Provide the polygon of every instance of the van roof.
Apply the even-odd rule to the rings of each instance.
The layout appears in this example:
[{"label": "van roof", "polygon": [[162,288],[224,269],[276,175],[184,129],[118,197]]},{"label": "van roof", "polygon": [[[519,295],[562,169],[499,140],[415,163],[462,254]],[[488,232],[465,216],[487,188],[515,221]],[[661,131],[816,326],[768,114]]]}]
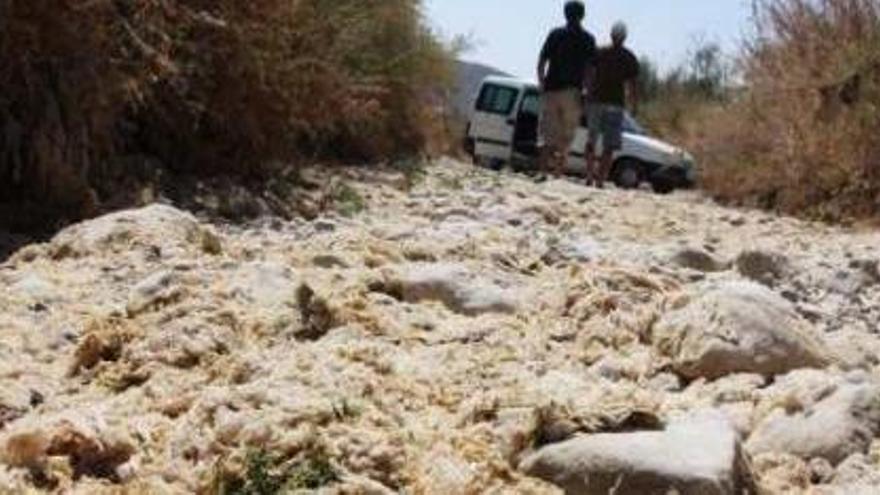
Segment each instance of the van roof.
[{"label": "van roof", "polygon": [[517,88],[532,87],[536,87],[535,83],[522,79],[513,77],[505,76],[488,76],[483,80],[483,84],[499,84],[517,87]]}]

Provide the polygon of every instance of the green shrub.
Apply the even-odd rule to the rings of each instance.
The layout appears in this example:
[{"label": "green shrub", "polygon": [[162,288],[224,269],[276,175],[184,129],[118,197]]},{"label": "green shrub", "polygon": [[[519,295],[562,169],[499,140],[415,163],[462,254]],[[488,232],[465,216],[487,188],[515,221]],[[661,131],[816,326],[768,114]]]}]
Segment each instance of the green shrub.
[{"label": "green shrub", "polygon": [[333,200],[336,206],[336,210],[342,215],[346,217],[351,217],[363,211],[367,208],[367,203],[357,190],[347,183],[342,183],[335,187],[332,193]]},{"label": "green shrub", "polygon": [[223,473],[218,473],[212,491],[218,495],[278,495],[301,490],[314,490],[333,484],[339,480],[339,476],[324,454],[312,453],[297,463],[288,466],[265,450],[256,450],[248,453],[245,462],[245,470],[241,477],[225,480]]}]

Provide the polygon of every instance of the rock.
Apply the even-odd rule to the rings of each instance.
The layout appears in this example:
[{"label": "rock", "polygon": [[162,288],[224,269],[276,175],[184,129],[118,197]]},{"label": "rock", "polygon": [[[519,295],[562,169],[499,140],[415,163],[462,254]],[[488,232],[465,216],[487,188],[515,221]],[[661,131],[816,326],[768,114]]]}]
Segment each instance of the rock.
[{"label": "rock", "polygon": [[254,193],[243,187],[236,186],[231,188],[219,197],[218,213],[229,220],[240,222],[256,218],[268,210],[262,202],[256,197]]},{"label": "rock", "polygon": [[837,490],[840,495],[845,495],[875,494],[880,493],[880,470],[877,465],[878,459],[876,455],[870,456],[863,454],[854,454],[842,462],[838,467],[832,481]]},{"label": "rock", "polygon": [[786,454],[756,456],[752,460],[752,471],[756,479],[760,480],[760,494],[805,494],[812,485],[812,474],[810,466],[803,460]]},{"label": "rock", "polygon": [[674,490],[679,493],[711,495],[740,493],[748,484],[749,474],[740,453],[737,433],[720,413],[712,411],[695,414],[673,423],[664,431],[588,435],[546,447],[525,459],[519,468],[528,474],[558,485],[569,495],[604,495],[610,493],[625,495],[667,494]]},{"label": "rock", "polygon": [[17,409],[0,402],[0,431],[4,428],[7,423],[10,423],[22,417],[26,412],[22,409]]},{"label": "rock", "polygon": [[551,247],[546,254],[542,258],[545,264],[552,265],[562,261],[568,261],[582,263],[597,261],[603,254],[603,248],[595,239],[585,236],[564,240]]},{"label": "rock", "polygon": [[740,227],[745,225],[749,222],[748,221],[745,216],[736,216],[728,220],[730,224],[731,225],[735,227]]},{"label": "rock", "polygon": [[842,383],[826,397],[800,411],[790,414],[782,409],[775,410],[759,425],[748,441],[747,448],[752,454],[771,453],[790,453],[805,459],[822,458],[836,464],[855,453],[867,453],[873,438],[880,433],[880,385],[873,382],[861,383]]},{"label": "rock", "polygon": [[880,365],[880,340],[876,336],[858,329],[848,327],[830,334],[825,339],[830,349],[838,360],[840,365],[846,369],[867,369]]},{"label": "rock", "polygon": [[12,281],[8,288],[11,293],[16,295],[29,302],[47,304],[55,303],[63,299],[62,293],[54,283],[37,273],[26,272]]},{"label": "rock", "polygon": [[816,487],[809,493],[817,495],[875,495],[880,492],[880,471],[877,467],[877,460],[863,454],[855,454],[844,461],[833,471],[831,479],[821,479],[822,484]]},{"label": "rock", "polygon": [[195,217],[190,214],[166,205],[154,204],[143,208],[118,212],[72,226],[59,233],[51,242],[50,251],[53,258],[58,259],[91,255],[104,252],[122,250],[131,251],[133,247],[159,248],[163,251],[192,249],[201,251],[204,247],[204,232]]},{"label": "rock", "polygon": [[73,420],[61,420],[54,424],[19,429],[8,434],[2,441],[2,460],[10,466],[37,469],[45,465],[50,459],[60,457],[67,458],[75,479],[85,476],[113,480],[118,480],[117,469],[131,459],[136,450],[132,442],[126,435],[107,429],[106,425],[99,423],[90,423],[77,418]]},{"label": "rock", "polygon": [[313,226],[316,232],[325,233],[333,232],[337,230],[337,224],[331,220],[325,219],[318,219],[312,223]]},{"label": "rock", "polygon": [[227,282],[227,289],[234,297],[251,306],[264,310],[272,310],[293,308],[296,302],[295,294],[298,286],[297,279],[291,269],[279,263],[269,262],[252,262],[239,265]]},{"label": "rock", "polygon": [[295,334],[298,339],[305,340],[315,340],[319,339],[325,335],[333,328],[338,325],[337,317],[325,299],[318,296],[311,287],[306,284],[302,284],[296,291],[297,305],[301,315],[302,322],[302,326]]},{"label": "rock", "polygon": [[863,271],[859,271],[837,270],[825,280],[823,280],[823,285],[831,292],[846,296],[851,296],[856,295],[869,286],[874,283],[869,274]]},{"label": "rock", "polygon": [[760,285],[746,282],[727,282],[707,286],[684,305],[665,314],[654,327],[653,342],[661,353],[671,357],[674,370],[684,377],[694,379],[702,377],[716,379],[732,373],[754,373],[771,376],[799,368],[824,367],[830,360],[810,324],[799,317],[789,302]]},{"label": "rock", "polygon": [[403,299],[408,302],[439,301],[455,312],[471,316],[489,313],[513,313],[517,311],[519,304],[513,292],[486,280],[475,280],[474,276],[465,268],[455,264],[414,264],[405,268],[392,285],[397,286]]},{"label": "rock", "polygon": [[322,255],[317,255],[312,258],[312,264],[317,267],[325,269],[342,268],[349,268],[350,264],[343,258],[332,254],[320,254]]},{"label": "rock", "polygon": [[681,390],[682,386],[680,378],[673,373],[668,373],[664,372],[656,375],[646,382],[646,386],[648,389],[660,392],[677,392]]},{"label": "rock", "polygon": [[183,294],[183,289],[179,283],[179,277],[174,272],[168,271],[161,271],[150,276],[139,283],[131,290],[126,307],[129,317],[133,317],[145,312],[156,306],[172,302],[180,298]]},{"label": "rock", "polygon": [[880,284],[880,260],[872,259],[860,259],[850,262],[850,268],[857,270],[866,276],[871,285]]},{"label": "rock", "polygon": [[674,255],[671,260],[675,264],[681,267],[704,272],[717,272],[725,270],[727,268],[725,264],[708,253],[701,249],[685,248]]},{"label": "rock", "polygon": [[35,431],[30,431],[9,435],[2,444],[2,462],[14,467],[22,467],[33,468],[39,466],[45,459],[46,450],[48,450],[49,440],[43,432]]},{"label": "rock", "polygon": [[[140,363],[160,363],[181,369],[190,369],[199,365],[208,357],[223,354],[228,354],[240,344],[232,330],[221,325],[193,325],[185,319],[170,321],[140,339],[131,342],[125,346],[121,362]],[[123,377],[126,382],[129,378],[137,382],[149,379],[149,375],[143,375],[137,370],[131,376]]]},{"label": "rock", "polygon": [[212,230],[208,229],[201,229],[201,249],[207,254],[217,256],[223,253],[223,244],[219,235]]},{"label": "rock", "polygon": [[788,261],[783,255],[761,251],[744,251],[737,258],[734,263],[739,273],[748,279],[768,285],[772,285],[787,274],[789,270]]},{"label": "rock", "polygon": [[68,376],[76,376],[81,372],[95,367],[103,361],[115,361],[119,359],[126,344],[132,341],[139,333],[137,329],[120,320],[103,323],[93,323],[87,330],[86,336],[81,339],[73,355],[73,359],[68,371]]},{"label": "rock", "polygon": [[810,470],[811,480],[818,483],[824,483],[829,481],[835,476],[835,468],[827,459],[821,458],[814,458],[809,461],[808,466]]},{"label": "rock", "polygon": [[477,477],[475,469],[465,460],[456,455],[452,449],[443,445],[438,445],[433,448],[431,452],[418,463],[416,480],[418,488],[425,493],[444,493],[448,494],[461,493],[468,493],[470,485],[474,483]]}]

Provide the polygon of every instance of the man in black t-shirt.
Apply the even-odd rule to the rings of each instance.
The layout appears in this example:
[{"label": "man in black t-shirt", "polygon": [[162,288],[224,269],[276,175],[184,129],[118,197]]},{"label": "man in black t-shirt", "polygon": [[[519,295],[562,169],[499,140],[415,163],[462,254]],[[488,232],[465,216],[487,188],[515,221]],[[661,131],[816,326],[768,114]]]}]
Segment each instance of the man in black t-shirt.
[{"label": "man in black t-shirt", "polygon": [[583,112],[582,93],[592,67],[596,48],[595,38],[581,26],[585,15],[585,7],[582,1],[569,1],[565,5],[566,26],[554,29],[549,35],[541,51],[538,67],[538,78],[542,93],[542,104],[541,127],[545,142],[545,147],[541,155],[541,166],[543,173],[551,172],[558,176],[562,175],[570,146],[573,139]]},{"label": "man in black t-shirt", "polygon": [[[638,97],[636,84],[640,69],[639,63],[635,55],[624,46],[627,36],[627,29],[624,23],[616,23],[612,30],[612,45],[598,50],[595,67],[595,75],[590,92],[588,115],[589,136],[586,153],[587,159],[587,183],[603,187],[613,164],[614,153],[621,149],[624,118],[628,101],[633,109],[633,113],[637,112]],[[602,152],[600,170],[596,172],[596,147],[601,138]]]}]

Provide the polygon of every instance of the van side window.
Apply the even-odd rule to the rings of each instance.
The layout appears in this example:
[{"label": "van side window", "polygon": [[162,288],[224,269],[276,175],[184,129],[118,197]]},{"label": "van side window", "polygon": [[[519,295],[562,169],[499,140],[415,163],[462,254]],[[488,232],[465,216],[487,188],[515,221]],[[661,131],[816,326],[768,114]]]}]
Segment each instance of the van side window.
[{"label": "van side window", "polygon": [[540,98],[539,94],[530,92],[526,93],[521,104],[520,109],[520,114],[527,114],[536,116],[540,115]]},{"label": "van side window", "polygon": [[484,86],[477,101],[477,111],[503,115],[509,115],[515,103],[518,96],[518,90],[507,87],[489,84]]}]

